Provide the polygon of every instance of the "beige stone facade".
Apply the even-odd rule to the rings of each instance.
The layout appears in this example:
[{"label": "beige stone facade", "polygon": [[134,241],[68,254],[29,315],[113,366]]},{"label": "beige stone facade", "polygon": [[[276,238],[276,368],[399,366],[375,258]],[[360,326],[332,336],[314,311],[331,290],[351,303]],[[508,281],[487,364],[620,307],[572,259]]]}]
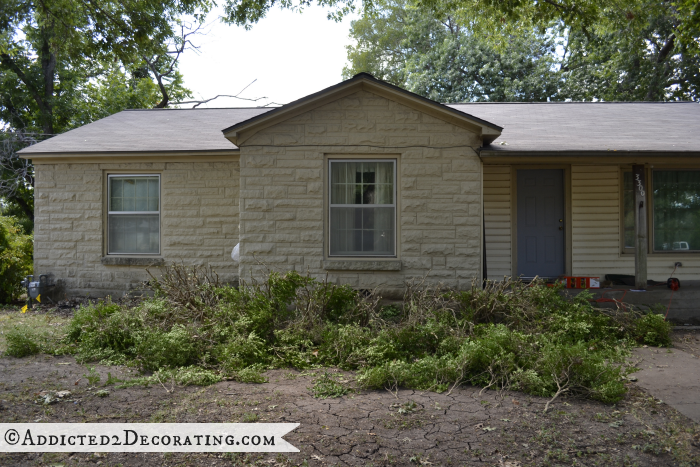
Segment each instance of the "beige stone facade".
[{"label": "beige stone facade", "polygon": [[[469,286],[472,280],[480,277],[482,232],[481,165],[476,149],[481,145],[478,134],[367,91],[362,90],[340,98],[261,130],[241,144],[240,159],[241,278],[246,279],[268,269],[300,271],[363,289],[379,289],[387,293],[399,294],[406,280],[427,276],[429,281],[438,281],[457,287]],[[328,159],[356,159],[395,159],[397,169],[397,241],[395,258],[329,258],[328,235]]]},{"label": "beige stone facade", "polygon": [[[238,223],[239,165],[236,157],[224,162],[79,163],[36,164],[34,263],[35,274],[49,273],[63,285],[61,295],[120,296],[139,287],[148,277],[145,268],[147,263],[177,262],[212,265],[223,281],[236,281],[239,271],[230,256],[232,249],[238,242]],[[107,178],[108,174],[157,174],[161,175],[160,255],[147,255],[129,258],[119,254],[110,258],[106,254],[106,204]],[[136,265],[119,265],[126,260],[130,260]]]}]

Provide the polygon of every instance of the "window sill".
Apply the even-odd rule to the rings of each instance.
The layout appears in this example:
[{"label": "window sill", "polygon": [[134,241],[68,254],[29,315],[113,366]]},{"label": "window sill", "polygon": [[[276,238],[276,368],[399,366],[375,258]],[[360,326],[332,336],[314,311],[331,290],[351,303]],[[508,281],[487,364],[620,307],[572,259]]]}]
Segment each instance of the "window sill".
[{"label": "window sill", "polygon": [[163,258],[157,257],[121,256],[106,256],[101,258],[101,264],[109,266],[162,266],[165,262]]},{"label": "window sill", "polygon": [[400,271],[402,266],[400,260],[382,261],[354,260],[325,260],[322,267],[326,270],[357,271]]}]

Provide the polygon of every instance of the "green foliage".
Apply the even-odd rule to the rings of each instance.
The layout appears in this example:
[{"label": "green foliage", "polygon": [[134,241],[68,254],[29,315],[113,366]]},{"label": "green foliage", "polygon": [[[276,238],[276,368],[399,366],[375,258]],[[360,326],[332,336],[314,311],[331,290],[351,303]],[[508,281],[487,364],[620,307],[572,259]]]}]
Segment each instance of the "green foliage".
[{"label": "green foliage", "polygon": [[671,323],[665,320],[664,316],[660,314],[648,313],[637,321],[634,336],[637,341],[642,344],[661,347],[667,347],[671,345]]},{"label": "green foliage", "polygon": [[7,344],[6,355],[20,358],[41,353],[41,347],[38,342],[36,336],[31,331],[31,329],[21,326],[16,326],[8,331],[5,337]]},{"label": "green foliage", "polygon": [[[286,274],[272,273],[262,281],[235,288],[216,285],[209,273],[171,265],[167,284],[154,279],[158,295],[130,309],[105,301],[76,311],[66,341],[73,346],[80,361],[99,360],[132,364],[156,373],[140,380],[140,384],[175,382],[179,384],[210,384],[224,377],[244,382],[265,383],[264,370],[277,367],[312,368],[331,366],[358,371],[360,386],[368,388],[411,388],[443,392],[463,383],[495,388],[512,388],[540,396],[574,394],[610,403],[619,400],[625,392],[623,381],[630,370],[623,364],[631,341],[653,335],[659,344],[668,332],[653,314],[637,319],[634,314],[594,309],[585,291],[573,298],[563,296],[560,289],[518,282],[488,282],[485,289],[475,283],[470,290],[457,291],[445,288],[409,285],[402,306],[379,307],[377,298],[290,271]],[[336,397],[346,393],[348,387],[326,372],[310,388],[317,397]]]},{"label": "green foliage", "polygon": [[268,380],[260,371],[264,368],[260,365],[253,365],[242,369],[237,372],[234,379],[240,382],[249,383],[255,383],[260,384],[268,382]]},{"label": "green foliage", "polygon": [[199,349],[195,337],[191,335],[183,325],[176,325],[166,332],[157,329],[147,328],[136,336],[137,341],[135,351],[142,368],[148,371],[153,371],[163,368],[172,368],[189,366],[197,361]]},{"label": "green foliage", "polygon": [[484,35],[474,34],[451,14],[433,15],[420,4],[407,0],[380,0],[374,4],[375,8],[366,12],[362,18],[353,22],[350,35],[356,42],[347,48],[350,65],[342,71],[345,79],[364,71],[421,95],[442,102],[487,101],[544,101],[557,98],[560,77],[555,68],[557,59],[555,49],[556,43],[550,35],[537,32],[532,28],[523,28],[510,36],[508,47],[501,49]]},{"label": "green foliage", "polygon": [[344,396],[349,392],[349,388],[336,380],[338,379],[326,371],[320,377],[316,378],[312,387],[310,388],[313,395],[313,397],[322,399],[331,398],[336,398]]},{"label": "green foliage", "polygon": [[[352,23],[350,35],[356,42],[347,47],[349,64],[343,73],[346,78],[363,71],[440,102],[582,100],[633,101],[697,100],[700,87],[700,31],[697,8],[692,12],[696,17],[693,28],[670,2],[626,0],[618,7],[608,9],[606,2],[592,0],[585,5],[566,1],[559,2],[561,9],[553,8],[554,2],[493,2],[489,0],[461,0],[457,2],[401,0],[376,0],[364,9],[362,17]],[[690,14],[690,2],[680,2]],[[685,26],[685,36],[679,31]]]},{"label": "green foliage", "polygon": [[0,216],[0,303],[8,303],[19,298],[23,291],[20,283],[26,275],[31,274],[33,269],[33,252],[32,235],[25,235],[15,219],[16,218]]}]

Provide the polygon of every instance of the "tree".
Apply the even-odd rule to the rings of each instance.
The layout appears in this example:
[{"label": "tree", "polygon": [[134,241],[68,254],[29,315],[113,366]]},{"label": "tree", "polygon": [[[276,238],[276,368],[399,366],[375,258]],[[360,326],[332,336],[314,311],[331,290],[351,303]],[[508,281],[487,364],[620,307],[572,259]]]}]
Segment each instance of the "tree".
[{"label": "tree", "polygon": [[657,5],[642,12],[634,20],[645,27],[631,27],[617,31],[610,31],[603,27],[593,27],[587,33],[570,29],[564,32],[566,53],[561,62],[562,79],[564,84],[561,95],[574,100],[642,101],[695,100],[700,99],[700,53],[693,47],[684,42],[676,40],[674,34],[676,18],[675,13],[663,6]]},{"label": "tree", "polygon": [[444,102],[481,101],[545,101],[558,98],[559,76],[555,69],[556,61],[555,42],[547,34],[539,34],[531,29],[512,34],[508,39],[508,47],[500,49],[486,39],[471,32],[452,16],[435,16],[407,0],[381,0],[375,3],[375,9],[367,12],[361,19],[353,21],[350,35],[357,43],[348,47],[349,66],[343,72],[345,78],[364,71],[429,98]]},{"label": "tree", "polygon": [[446,102],[480,100],[502,101],[585,100],[697,100],[700,83],[700,56],[682,43],[668,40],[672,34],[674,17],[667,9],[659,8],[637,13],[645,16],[637,20],[646,27],[610,32],[602,25],[592,25],[584,29],[570,28],[559,22],[544,30],[523,21],[518,29],[508,25],[489,35],[482,33],[478,21],[468,21],[463,12],[454,16],[443,13],[427,13],[413,0],[377,0],[362,18],[352,23],[351,35],[357,42],[348,48],[349,66],[343,71],[346,77],[363,70],[430,98]]}]

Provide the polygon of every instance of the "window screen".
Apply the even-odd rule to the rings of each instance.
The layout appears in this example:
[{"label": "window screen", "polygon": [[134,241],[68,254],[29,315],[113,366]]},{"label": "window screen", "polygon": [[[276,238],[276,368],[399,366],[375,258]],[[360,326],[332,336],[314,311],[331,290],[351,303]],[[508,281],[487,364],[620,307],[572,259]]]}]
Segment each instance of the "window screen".
[{"label": "window screen", "polygon": [[395,191],[395,161],[330,161],[330,256],[395,256],[395,232],[396,214]]},{"label": "window screen", "polygon": [[108,254],[160,254],[160,177],[156,175],[109,175],[108,180]]}]

